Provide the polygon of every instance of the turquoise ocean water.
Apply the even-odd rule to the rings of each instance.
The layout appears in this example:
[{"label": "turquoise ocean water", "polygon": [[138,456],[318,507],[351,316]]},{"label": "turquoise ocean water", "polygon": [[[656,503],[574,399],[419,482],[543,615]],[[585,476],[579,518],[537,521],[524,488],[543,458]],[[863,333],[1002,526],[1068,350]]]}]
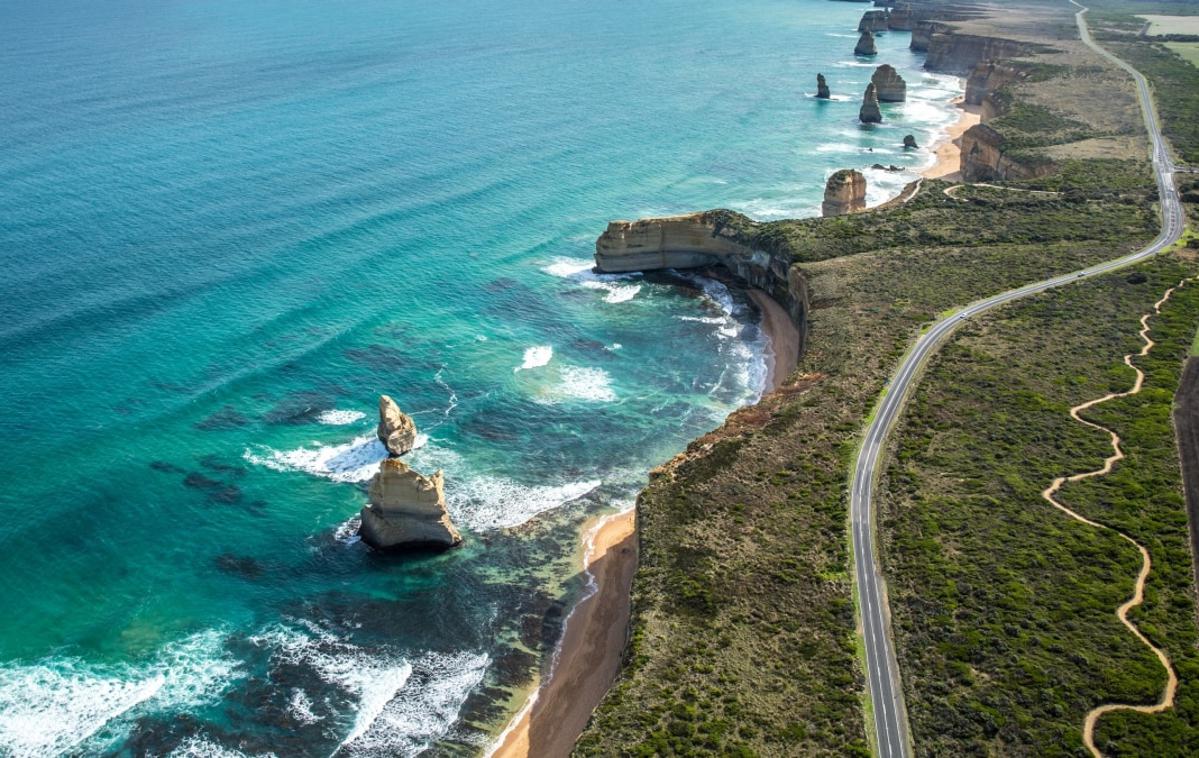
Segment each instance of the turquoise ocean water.
[{"label": "turquoise ocean water", "polygon": [[[766,345],[742,296],[710,281],[596,277],[588,272],[594,240],[608,220],[726,206],[762,219],[816,214],[827,174],[880,161],[917,169],[930,158],[898,149],[905,132],[927,145],[948,121],[958,80],[922,73],[903,33],[883,35],[876,63],[851,56],[862,5],[811,0],[424,2],[420,0],[0,2],[0,755],[390,755],[481,750],[555,641],[568,606],[587,583],[578,566],[579,527],[591,516],[630,505],[647,472],[762,391]],[[365,482],[383,453],[372,435],[378,393],[393,394],[428,436],[413,465],[445,469],[451,511],[468,543],[444,556],[401,559],[374,556],[352,536]],[[857,102],[874,64],[892,62],[909,81],[909,103],[885,107],[886,125],[858,126]],[[876,202],[913,176],[868,172]],[[844,100],[811,99],[819,70]]]}]

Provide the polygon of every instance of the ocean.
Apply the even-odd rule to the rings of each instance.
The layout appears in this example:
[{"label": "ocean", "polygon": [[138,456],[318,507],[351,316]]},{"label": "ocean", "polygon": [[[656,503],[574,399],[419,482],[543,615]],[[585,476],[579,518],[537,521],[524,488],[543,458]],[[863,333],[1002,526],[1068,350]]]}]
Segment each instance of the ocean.
[{"label": "ocean", "polygon": [[[876,62],[852,56],[862,4],[809,0],[425,2],[421,0],[0,2],[0,610],[0,756],[65,755],[470,755],[480,752],[513,711],[558,638],[562,619],[587,583],[580,569],[580,528],[595,516],[631,506],[649,471],[763,392],[768,344],[744,295],[699,277],[598,276],[590,272],[593,243],[608,221],[726,206],[760,219],[817,215],[825,178],[838,168],[897,163],[906,173],[867,171],[872,203],[894,194],[931,156],[900,149],[904,133],[927,145],[953,120],[959,79],[925,73],[904,32],[881,35]],[[450,511],[467,543],[443,555],[399,558],[374,555],[353,536],[366,482],[384,453],[373,435],[379,393],[392,394],[425,435],[411,462],[420,471],[445,470]],[[909,102],[884,106],[884,125],[858,125],[858,101],[875,64],[894,64],[909,83]],[[837,99],[814,100],[816,73],[825,73]]]}]

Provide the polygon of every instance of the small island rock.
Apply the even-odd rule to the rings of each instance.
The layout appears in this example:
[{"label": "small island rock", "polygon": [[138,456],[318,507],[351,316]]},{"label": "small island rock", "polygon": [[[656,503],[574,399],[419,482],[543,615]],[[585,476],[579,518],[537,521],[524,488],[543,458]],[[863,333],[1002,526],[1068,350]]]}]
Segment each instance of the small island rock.
[{"label": "small island rock", "polygon": [[830,177],[827,183],[822,206],[822,216],[828,217],[846,214],[865,209],[866,200],[866,178],[860,171],[845,169],[836,172]]},{"label": "small island rock", "polygon": [[873,82],[868,84],[865,92],[860,110],[859,116],[861,123],[881,123],[883,120],[875,85]]},{"label": "small island rock", "polygon": [[879,102],[902,102],[906,100],[906,83],[893,66],[884,64],[877,68],[872,76],[871,81],[875,86]]},{"label": "small island rock", "polygon": [[877,49],[875,43],[874,35],[868,30],[863,31],[854,51],[855,55],[868,56],[872,56],[877,55]]},{"label": "small island rock", "polygon": [[410,417],[403,413],[391,397],[381,394],[379,402],[380,421],[377,428],[377,435],[379,439],[385,445],[390,456],[398,456],[406,454],[414,448],[416,439],[416,429],[414,421]]},{"label": "small island rock", "polygon": [[817,98],[828,99],[832,97],[825,77],[822,73],[818,73],[817,78]]},{"label": "small island rock", "polygon": [[917,149],[918,145],[914,136],[915,135],[907,134],[903,139],[903,147],[906,149]]},{"label": "small island rock", "polygon": [[360,536],[367,545],[379,550],[430,549],[443,550],[461,544],[462,538],[450,520],[445,504],[443,472],[439,470],[431,477],[426,477],[415,471],[398,458],[389,458],[381,461],[379,470],[371,480],[369,488],[369,504],[361,510]]}]

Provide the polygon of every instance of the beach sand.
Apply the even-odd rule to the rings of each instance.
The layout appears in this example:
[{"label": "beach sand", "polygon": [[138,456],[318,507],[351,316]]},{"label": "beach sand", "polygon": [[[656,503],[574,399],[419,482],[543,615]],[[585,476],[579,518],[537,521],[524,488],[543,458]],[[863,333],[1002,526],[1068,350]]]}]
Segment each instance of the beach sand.
[{"label": "beach sand", "polygon": [[778,302],[761,290],[749,290],[748,293],[758,307],[761,314],[760,326],[770,338],[773,355],[768,366],[767,391],[778,389],[797,366],[799,354],[799,333],[789,314]]},{"label": "beach sand", "polygon": [[530,705],[520,712],[506,730],[492,755],[496,758],[553,758],[568,756],[594,710],[619,672],[629,621],[631,585],[636,566],[635,510],[631,510],[602,519],[591,534],[584,561],[594,578],[596,592],[578,604],[569,616],[559,650],[559,658],[551,676],[534,695]]},{"label": "beach sand", "polygon": [[966,105],[961,97],[953,103],[960,109],[959,120],[947,129],[947,135],[934,146],[936,162],[922,173],[923,178],[960,181],[961,139],[964,132],[981,121],[981,114],[978,106]]}]

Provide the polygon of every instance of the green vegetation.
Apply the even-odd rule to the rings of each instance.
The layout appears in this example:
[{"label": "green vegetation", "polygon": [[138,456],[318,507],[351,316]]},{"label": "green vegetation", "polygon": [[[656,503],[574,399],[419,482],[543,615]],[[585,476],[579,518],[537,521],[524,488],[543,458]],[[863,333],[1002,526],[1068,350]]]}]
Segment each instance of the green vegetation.
[{"label": "green vegetation", "polygon": [[1177,54],[1160,45],[1142,41],[1124,43],[1112,43],[1113,52],[1123,57],[1145,75],[1152,83],[1162,122],[1162,128],[1181,158],[1190,163],[1199,164],[1199,70]]},{"label": "green vegetation", "polygon": [[[730,211],[712,211],[725,232],[800,266],[811,293],[808,346],[789,385],[743,411],[658,471],[639,501],[640,563],[633,591],[632,633],[624,670],[577,744],[577,755],[868,755],[847,535],[847,467],[867,417],[902,353],[936,315],[998,291],[1119,256],[1146,243],[1158,231],[1152,175],[1136,146],[1137,113],[1131,107],[1092,97],[1060,97],[1087,76],[1097,91],[1126,76],[1092,57],[1079,69],[1068,54],[1037,62],[994,127],[1023,150],[1054,149],[1054,173],[1012,185],[1051,194],[968,187],[946,196],[947,182],[928,181],[910,203],[846,217],[757,223]],[[1146,267],[1145,281],[1133,285],[1124,271],[1089,289],[1085,306],[1046,296],[1033,304],[1022,354],[1009,346],[1006,322],[975,328],[933,370],[967,369],[976,350],[991,349],[977,375],[946,384],[947,397],[921,401],[919,420],[933,435],[895,464],[884,532],[899,530],[884,546],[901,628],[901,657],[919,751],[931,754],[1080,754],[1080,718],[1096,692],[1153,699],[1161,671],[1112,616],[1138,566],[1119,537],[1074,526],[1062,514],[1018,508],[1010,493],[1036,497],[1051,477],[1102,454],[1104,440],[1064,415],[1071,398],[1127,383],[1117,359],[1129,343],[1123,320],[1181,269],[1175,258]],[[1158,415],[1128,430],[1139,451],[1124,499],[1169,487]],[[1152,634],[1188,645],[1174,618],[1158,618],[1157,602],[1179,608],[1177,575],[1167,566],[1145,612]],[[1013,518],[961,539],[961,546],[992,553],[974,564],[937,530],[968,532],[967,505]],[[1105,745],[1151,746],[1137,719],[1114,715],[1100,724]],[[1162,545],[1172,536],[1178,502],[1162,496],[1147,542],[1170,563],[1179,557]],[[1124,139],[1124,148],[1072,149],[1075,142],[1097,136]],[[998,439],[965,436],[986,431],[970,414],[1011,425]],[[1054,338],[1078,324],[1079,334],[1067,349],[1051,349],[1034,337]],[[994,602],[1006,602],[998,628],[983,612]],[[1179,300],[1180,308],[1199,308],[1199,285]],[[1183,722],[1161,738],[1191,739]],[[1055,9],[1055,28],[1069,27],[1068,10]],[[996,465],[981,481],[968,466]],[[1170,376],[1154,374],[1154,388],[1168,386]]]},{"label": "green vegetation", "polygon": [[1195,67],[1199,67],[1199,42],[1169,42],[1164,44],[1165,47]]},{"label": "green vegetation", "polygon": [[[1057,476],[1098,468],[1110,451],[1107,435],[1072,421],[1067,410],[1084,400],[1127,389],[1135,378],[1120,356],[1140,349],[1139,318],[1168,288],[1197,270],[1193,260],[1171,256],[1094,281],[1070,286],[1012,306],[972,324],[932,361],[899,430],[894,460],[885,476],[880,525],[896,635],[914,738],[923,754],[984,755],[999,750],[1013,754],[1082,755],[1081,728],[1086,711],[1103,702],[1150,703],[1158,698],[1166,676],[1154,657],[1117,620],[1113,611],[1130,596],[1140,555],[1115,533],[1079,524],[1047,504],[1039,493]],[[1097,406],[1085,416],[1120,433],[1127,458],[1110,476],[1068,484],[1059,499],[1086,516],[1126,532],[1149,549],[1154,561],[1145,604],[1131,615],[1149,637],[1169,650],[1182,681],[1177,709],[1155,717],[1113,712],[1099,721],[1096,740],[1106,755],[1192,756],[1199,748],[1199,661],[1185,511],[1170,416],[1172,396],[1199,317],[1199,285],[1181,289],[1151,324],[1157,347],[1138,363],[1147,374],[1141,394]]]}]

